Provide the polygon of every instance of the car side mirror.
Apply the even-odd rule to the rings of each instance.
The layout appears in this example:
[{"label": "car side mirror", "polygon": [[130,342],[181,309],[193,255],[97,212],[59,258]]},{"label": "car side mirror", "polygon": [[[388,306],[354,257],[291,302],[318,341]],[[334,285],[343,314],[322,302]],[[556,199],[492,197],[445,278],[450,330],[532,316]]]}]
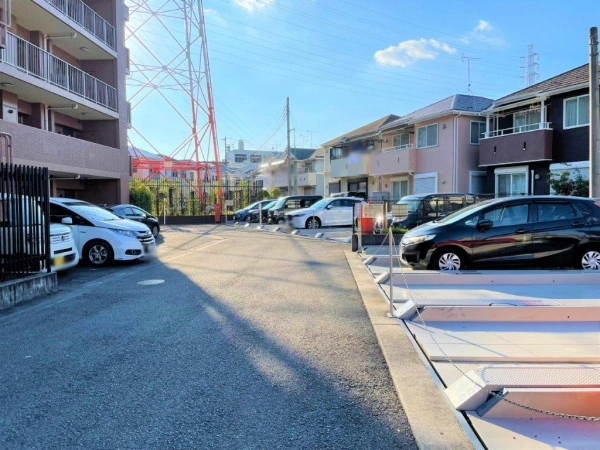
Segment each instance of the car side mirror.
[{"label": "car side mirror", "polygon": [[332,209],[332,205],[330,204],[329,204],[324,208],[328,210]]},{"label": "car side mirror", "polygon": [[73,223],[73,219],[70,217],[65,217],[61,219],[61,223],[67,225],[72,225]]},{"label": "car side mirror", "polygon": [[485,230],[490,229],[493,225],[493,221],[489,219],[481,219],[477,224],[477,228],[480,230]]}]

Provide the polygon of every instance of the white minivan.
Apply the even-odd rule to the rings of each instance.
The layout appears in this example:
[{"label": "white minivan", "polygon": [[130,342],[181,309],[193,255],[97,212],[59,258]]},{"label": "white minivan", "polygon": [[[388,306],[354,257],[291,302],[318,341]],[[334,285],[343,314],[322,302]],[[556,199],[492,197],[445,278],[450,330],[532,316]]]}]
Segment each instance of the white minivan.
[{"label": "white minivan", "polygon": [[82,261],[97,266],[105,265],[114,260],[124,261],[138,259],[151,254],[155,252],[155,240],[149,228],[144,224],[129,220],[120,218],[107,210],[81,200],[52,197],[50,201],[50,219],[52,223],[62,223],[70,227]]}]

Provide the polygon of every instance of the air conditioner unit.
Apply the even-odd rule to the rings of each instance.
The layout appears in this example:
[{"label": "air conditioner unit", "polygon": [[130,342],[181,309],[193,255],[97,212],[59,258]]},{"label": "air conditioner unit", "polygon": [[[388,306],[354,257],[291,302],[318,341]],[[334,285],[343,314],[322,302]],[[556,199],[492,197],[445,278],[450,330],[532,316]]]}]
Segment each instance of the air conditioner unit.
[{"label": "air conditioner unit", "polygon": [[2,49],[6,49],[7,43],[7,26],[4,22],[0,22],[0,48]]}]

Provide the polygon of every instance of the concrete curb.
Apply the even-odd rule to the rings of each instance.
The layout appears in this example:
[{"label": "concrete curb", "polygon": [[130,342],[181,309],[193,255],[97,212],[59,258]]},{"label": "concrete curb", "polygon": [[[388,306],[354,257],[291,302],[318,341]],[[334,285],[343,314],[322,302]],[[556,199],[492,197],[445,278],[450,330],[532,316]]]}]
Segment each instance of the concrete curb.
[{"label": "concrete curb", "polygon": [[381,294],[369,271],[352,251],[346,251],[345,254],[386,361],[399,398],[407,417],[417,444],[422,449],[474,449],[472,442],[448,406],[442,392],[438,388],[417,354],[410,340],[405,334],[397,319],[387,317],[388,307],[382,299]]}]

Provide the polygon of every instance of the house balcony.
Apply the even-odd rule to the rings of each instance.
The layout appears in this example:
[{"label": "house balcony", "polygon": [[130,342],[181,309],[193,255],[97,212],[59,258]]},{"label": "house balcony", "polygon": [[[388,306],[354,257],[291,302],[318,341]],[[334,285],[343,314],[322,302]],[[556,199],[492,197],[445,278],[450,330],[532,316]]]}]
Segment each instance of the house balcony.
[{"label": "house balcony", "polygon": [[416,150],[413,144],[408,144],[403,146],[384,149],[379,153],[371,154],[370,175],[386,175],[408,173],[417,171],[417,155]]},{"label": "house balcony", "polygon": [[481,139],[479,143],[479,167],[506,165],[511,164],[552,160],[552,135],[553,131],[550,127],[550,123],[545,122],[513,128],[498,130],[489,133],[489,136]]},{"label": "house balcony", "polygon": [[[29,30],[39,30],[47,34],[62,34],[76,32],[77,36],[72,39],[61,39],[59,47],[80,59],[105,59],[116,58],[116,35],[115,28],[85,3],[80,0],[12,0],[12,14],[17,17],[19,25]],[[85,52],[80,51],[81,47],[89,49]]]},{"label": "house balcony", "polygon": [[315,172],[310,172],[300,173],[300,171],[297,175],[297,186],[301,187],[305,187],[316,186],[317,184],[317,173]]},{"label": "house balcony", "polygon": [[26,101],[50,105],[70,103],[78,104],[77,117],[83,115],[89,120],[115,119],[119,117],[117,113],[118,96],[115,88],[21,38],[11,33],[7,33],[7,47],[0,51],[0,72],[6,75],[3,79],[3,88],[16,94],[20,98]]},{"label": "house balcony", "polygon": [[331,160],[330,167],[330,176],[333,178],[343,178],[359,176],[368,176],[370,164],[370,154],[365,152],[356,152],[344,157]]}]

